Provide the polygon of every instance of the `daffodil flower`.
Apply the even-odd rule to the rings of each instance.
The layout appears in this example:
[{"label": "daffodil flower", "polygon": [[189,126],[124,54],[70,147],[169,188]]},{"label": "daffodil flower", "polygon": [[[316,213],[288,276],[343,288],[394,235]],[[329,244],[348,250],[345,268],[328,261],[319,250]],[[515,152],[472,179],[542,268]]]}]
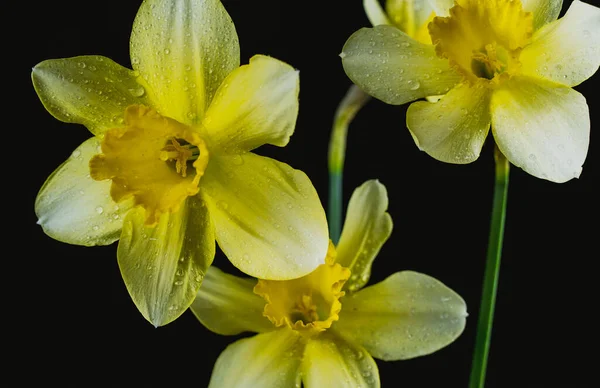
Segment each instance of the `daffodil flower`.
[{"label": "daffodil flower", "polygon": [[205,281],[190,309],[206,327],[219,334],[232,335],[247,331],[260,333],[253,337],[239,340],[226,348],[215,364],[209,387],[298,387],[302,382],[305,387],[380,387],[378,369],[373,357],[385,360],[401,360],[429,354],[453,342],[463,331],[467,315],[465,303],[461,297],[437,280],[425,275],[410,271],[397,272],[378,284],[361,289],[368,281],[373,260],[391,233],[393,221],[387,212],[388,200],[385,187],[377,181],[368,181],[354,191],[351,198],[343,231],[337,248],[331,244],[325,262],[310,274],[298,279],[282,281],[248,279],[226,274],[213,267],[209,269]]},{"label": "daffodil flower", "polygon": [[572,88],[596,73],[600,63],[600,8],[574,0],[565,16],[557,20],[563,0],[431,0],[436,16],[428,26],[432,45],[417,41],[394,27],[385,25],[362,29],[353,34],[346,43],[341,54],[345,71],[352,81],[368,93],[389,104],[402,104],[431,95],[445,95],[438,103],[416,102],[407,111],[407,125],[418,147],[436,159],[451,163],[468,163],[477,159],[491,126],[496,144],[509,161],[534,176],[556,182],[564,182],[580,175],[588,151],[590,127],[589,112],[585,98]]},{"label": "daffodil flower", "polygon": [[35,88],[46,109],[59,120],[86,125],[94,136],[76,149],[68,160],[51,175],[40,191],[35,206],[40,224],[48,235],[60,241],[86,246],[110,244],[120,238],[117,255],[122,275],[132,299],[146,319],[156,325],[169,323],[185,311],[193,301],[215,253],[215,239],[233,264],[250,275],[268,279],[288,279],[306,275],[322,263],[328,248],[327,226],[324,211],[316,192],[307,176],[286,164],[249,152],[263,144],[285,146],[293,132],[297,116],[299,85],[298,72],[288,65],[270,57],[259,55],[252,57],[249,64],[240,67],[238,39],[233,22],[219,0],[147,0],[142,3],[134,23],[130,43],[132,71],[102,56],[87,56],[45,61],[34,67],[32,77]]}]

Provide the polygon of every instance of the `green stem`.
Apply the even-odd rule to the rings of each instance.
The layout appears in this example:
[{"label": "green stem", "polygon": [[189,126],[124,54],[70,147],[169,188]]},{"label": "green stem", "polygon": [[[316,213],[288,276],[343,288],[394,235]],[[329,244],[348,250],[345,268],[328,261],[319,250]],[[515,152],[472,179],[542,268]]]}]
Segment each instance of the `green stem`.
[{"label": "green stem", "polygon": [[328,219],[330,238],[336,245],[341,234],[342,216],[342,183],[346,146],[346,141],[348,126],[360,109],[369,101],[370,97],[355,85],[352,85],[338,106],[335,116],[330,139],[328,160],[329,176],[329,188]]},{"label": "green stem", "polygon": [[479,314],[475,347],[472,364],[469,388],[484,388],[487,363],[490,345],[494,311],[498,285],[504,229],[506,214],[509,173],[509,162],[496,146],[494,155],[496,167],[495,172],[495,183],[490,231],[482,296]]}]

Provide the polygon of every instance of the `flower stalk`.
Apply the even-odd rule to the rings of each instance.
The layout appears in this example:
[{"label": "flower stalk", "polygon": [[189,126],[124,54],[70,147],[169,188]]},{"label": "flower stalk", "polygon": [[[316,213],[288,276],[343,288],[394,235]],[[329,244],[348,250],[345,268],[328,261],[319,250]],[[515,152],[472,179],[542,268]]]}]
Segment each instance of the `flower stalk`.
[{"label": "flower stalk", "polygon": [[477,333],[470,378],[469,388],[483,388],[485,383],[486,371],[492,332],[494,312],[499,278],[501,255],[505,224],[510,163],[496,145],[494,154],[495,162],[495,183],[490,231],[482,295],[477,328]]},{"label": "flower stalk", "polygon": [[327,214],[330,238],[335,245],[339,240],[341,232],[342,218],[343,186],[343,170],[345,158],[347,132],[349,125],[361,108],[372,98],[355,85],[352,85],[349,89],[337,108],[332,129],[329,146],[328,157],[329,183],[329,196]]}]

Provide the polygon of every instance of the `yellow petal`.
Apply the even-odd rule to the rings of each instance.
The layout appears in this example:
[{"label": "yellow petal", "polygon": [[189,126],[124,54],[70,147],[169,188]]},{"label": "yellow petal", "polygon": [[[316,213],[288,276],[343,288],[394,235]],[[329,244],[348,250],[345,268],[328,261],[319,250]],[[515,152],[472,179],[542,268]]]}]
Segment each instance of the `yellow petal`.
[{"label": "yellow petal", "polygon": [[423,43],[431,44],[431,40],[427,28],[427,24],[433,19],[434,13],[433,9],[427,0],[386,0],[386,9],[390,19],[395,26],[415,39]]},{"label": "yellow petal", "polygon": [[380,25],[373,28],[364,28],[354,33],[345,44],[341,56],[345,72],[352,81],[367,93],[389,104],[398,105],[428,96],[444,94],[460,81],[460,75],[450,68],[447,60],[438,58],[432,45],[427,45],[416,41],[393,26]]},{"label": "yellow petal", "polygon": [[205,204],[197,196],[188,198],[178,212],[163,214],[155,227],[145,226],[145,212],[140,207],[130,211],[125,220],[117,254],[120,270],[130,295],[143,316],[155,326],[161,326],[169,323],[177,318],[188,308],[195,298],[204,276],[214,257],[215,252],[214,229]]},{"label": "yellow petal", "polygon": [[534,176],[560,183],[579,176],[588,151],[590,132],[589,110],[584,97],[573,89],[546,81],[524,77],[514,77],[495,91],[491,99],[492,127],[493,134],[499,148],[509,161]]},{"label": "yellow petal", "polygon": [[371,388],[380,387],[379,371],[373,358],[361,347],[355,346],[333,335],[324,334],[310,340],[306,346],[302,368],[303,383],[306,388],[334,387],[339,388],[351,388],[358,387]]},{"label": "yellow petal", "polygon": [[284,146],[288,143],[294,129],[298,112],[299,76],[297,71],[283,62],[267,56],[257,55],[250,59],[250,63],[235,70],[227,77],[217,92],[214,99],[207,112],[203,124],[212,143],[226,153],[239,153],[251,150],[265,144]]},{"label": "yellow petal", "polygon": [[134,23],[130,43],[131,61],[135,70],[139,70],[140,74],[150,87],[148,90],[160,113],[187,124],[198,123],[210,103],[217,89],[228,74],[239,66],[239,43],[233,22],[219,0],[183,0],[174,2],[163,0],[147,0],[142,3]]},{"label": "yellow petal", "polygon": [[35,204],[35,210],[39,223],[46,234],[53,238],[66,243],[89,246],[96,245],[107,245],[119,239],[124,215],[132,208],[132,200],[117,204],[109,197],[110,182],[97,182],[90,178],[88,164],[91,157],[98,152],[100,141],[96,138],[91,138],[84,142],[73,152],[69,158],[50,175],[39,192]]},{"label": "yellow petal", "polygon": [[385,186],[376,180],[369,180],[356,189],[351,196],[348,206],[342,233],[337,248],[337,258],[336,262],[350,270],[352,275],[343,288],[353,291],[357,290],[365,285],[368,281],[370,276],[372,263],[382,246],[391,234],[393,225],[390,215],[386,212],[388,205],[388,198]]},{"label": "yellow petal", "polygon": [[407,125],[418,147],[429,155],[443,162],[460,164],[469,163],[477,159],[488,133],[491,121],[489,110],[490,91],[482,81],[474,85],[463,83],[454,88],[437,103],[423,102],[418,102],[411,104],[407,112]]},{"label": "yellow petal", "polygon": [[300,277],[311,272],[320,264],[324,263],[329,243],[325,214],[318,196],[310,180],[304,173],[278,161],[250,153],[242,155],[226,156],[217,156],[211,159],[201,185],[201,193],[206,194],[212,217],[215,224],[217,241],[220,247],[232,263],[245,273],[261,279],[282,280]]},{"label": "yellow petal", "polygon": [[378,0],[363,0],[363,7],[367,16],[367,17],[373,26],[385,24],[392,24],[388,18],[386,14]]},{"label": "yellow petal", "polygon": [[72,58],[48,60],[41,62],[32,69],[32,79],[35,90],[46,109],[56,118],[67,123],[75,123],[84,124],[94,135],[102,135],[105,131],[118,125],[123,122],[123,115],[126,105],[139,104],[151,105],[147,98],[144,87],[136,81],[136,73],[121,66],[109,59],[101,56],[81,56]]},{"label": "yellow petal", "polygon": [[260,334],[250,338],[242,339],[228,346],[216,361],[208,388],[220,388],[225,387],[229,388],[284,387],[298,387],[300,383],[300,376],[299,369],[304,348],[302,338],[297,332],[287,329],[282,329],[271,332]]},{"label": "yellow petal", "polygon": [[275,327],[263,314],[265,301],[252,291],[257,282],[256,279],[243,278],[227,274],[212,265],[206,273],[199,291],[190,309],[203,325],[213,332],[224,335],[234,335],[245,331],[258,332],[274,331]]},{"label": "yellow petal", "polygon": [[544,78],[568,86],[575,86],[592,76],[598,69],[600,65],[600,8],[575,0],[564,17],[538,30],[533,37],[533,43],[525,48],[521,54],[522,72],[527,75]]},{"label": "yellow petal", "polygon": [[361,345],[374,357],[388,361],[412,358],[432,353],[452,343],[464,330],[467,315],[465,302],[459,295],[434,278],[411,271],[396,272],[382,282],[341,299],[343,307],[339,319],[331,329],[348,340]]},{"label": "yellow petal", "polygon": [[521,0],[524,11],[533,13],[533,19],[534,29],[536,30],[540,28],[544,25],[557,19],[562,8],[563,0]]},{"label": "yellow petal", "polygon": [[428,2],[435,12],[437,16],[439,16],[444,17],[449,15],[449,10],[454,6],[455,0],[424,0]]}]

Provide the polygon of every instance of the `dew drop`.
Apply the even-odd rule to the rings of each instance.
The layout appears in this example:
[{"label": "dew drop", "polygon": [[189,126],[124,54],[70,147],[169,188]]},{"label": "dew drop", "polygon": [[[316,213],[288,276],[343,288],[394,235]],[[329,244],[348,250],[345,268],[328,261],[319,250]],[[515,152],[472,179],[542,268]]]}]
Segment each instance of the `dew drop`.
[{"label": "dew drop", "polygon": [[180,280],[173,283],[175,284],[173,285],[180,286],[183,284],[183,281]]},{"label": "dew drop", "polygon": [[97,209],[95,209],[98,214],[102,214],[104,211],[103,207],[99,206],[97,207],[95,208]]},{"label": "dew drop", "polygon": [[145,90],[143,87],[139,86],[140,87],[129,89],[129,92],[132,96],[137,97],[141,97],[145,94]]},{"label": "dew drop", "polygon": [[[411,85],[410,90],[417,90],[420,88],[420,84],[419,81],[415,81],[412,83],[412,87]],[[411,83],[410,80],[409,83]]]},{"label": "dew drop", "polygon": [[92,229],[95,231],[99,230],[99,226],[95,225],[94,225]]},{"label": "dew drop", "polygon": [[78,158],[81,154],[82,153],[78,150],[74,150],[76,151],[73,151],[72,155],[74,158]]}]

